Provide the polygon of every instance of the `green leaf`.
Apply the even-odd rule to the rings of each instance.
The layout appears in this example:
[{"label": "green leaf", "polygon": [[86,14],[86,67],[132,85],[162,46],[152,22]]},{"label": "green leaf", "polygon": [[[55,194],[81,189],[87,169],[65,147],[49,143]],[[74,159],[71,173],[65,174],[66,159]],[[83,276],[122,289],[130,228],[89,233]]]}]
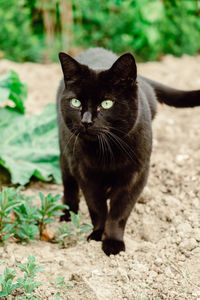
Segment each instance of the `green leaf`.
[{"label": "green leaf", "polygon": [[12,280],[10,279],[7,283],[7,290],[8,294],[12,294],[12,293],[15,289],[19,287],[19,284],[18,283],[14,284],[12,284]]},{"label": "green leaf", "polygon": [[45,208],[45,198],[44,194],[43,194],[40,192],[38,193],[41,201],[42,210],[41,213],[41,215],[44,210]]},{"label": "green leaf", "polygon": [[17,240],[21,242],[25,242],[34,241],[36,235],[39,235],[39,229],[37,225],[31,224],[21,223],[23,224],[16,224],[16,229],[14,235],[14,236]]},{"label": "green leaf", "polygon": [[80,227],[80,223],[81,215],[80,213],[76,214],[74,212],[70,211],[70,215],[71,221],[73,225],[74,228],[77,229]]},{"label": "green leaf", "polygon": [[4,277],[6,282],[11,279],[12,281],[15,277],[15,275],[16,271],[14,270],[12,270],[6,267],[4,270]]},{"label": "green leaf", "polygon": [[[0,102],[5,101],[3,100],[8,99],[10,92],[10,90],[1,86],[0,87]],[[1,81],[0,83],[1,85]]]},{"label": "green leaf", "polygon": [[0,102],[4,101],[4,100],[8,99],[8,98],[10,94],[10,82],[9,84],[10,78],[10,74],[9,72],[4,75],[0,77]]},{"label": "green leaf", "polygon": [[17,268],[18,266],[22,271],[27,272],[27,267],[25,265],[21,264],[17,264]]},{"label": "green leaf", "polygon": [[81,227],[81,233],[86,233],[90,232],[93,228],[93,225],[91,224],[82,224]]},{"label": "green leaf", "polygon": [[44,220],[44,224],[48,224],[54,222],[54,219],[52,218],[45,218]]},{"label": "green leaf", "polygon": [[2,232],[9,233],[13,233],[13,231],[15,224],[7,224],[3,226]]},{"label": "green leaf", "polygon": [[14,201],[7,202],[5,206],[4,207],[5,212],[7,212],[16,207],[20,206],[21,205],[21,201],[17,200],[12,200]]},{"label": "green leaf", "polygon": [[66,205],[62,205],[61,203],[61,205],[55,204],[56,205],[52,205],[47,211],[47,214],[52,215],[57,215],[57,211],[60,210],[62,210],[67,209]]},{"label": "green leaf", "polygon": [[65,278],[63,277],[58,276],[56,279],[56,286],[59,287],[63,286],[64,284],[64,282]]},{"label": "green leaf", "polygon": [[10,238],[11,235],[9,234],[7,234],[2,237],[2,242],[1,246],[3,246],[5,244],[6,240]]},{"label": "green leaf", "polygon": [[11,71],[0,77],[0,102],[1,102],[9,98],[11,100],[15,103],[15,110],[23,114],[24,114],[25,111],[24,102],[26,100],[27,94],[27,86],[21,82],[17,73],[11,70]]},{"label": "green leaf", "polygon": [[[55,105],[48,104],[41,115],[37,116],[32,115],[28,119],[24,116],[15,113],[5,108],[0,108],[0,120],[3,120],[2,126],[0,121],[0,133],[1,138],[0,149],[0,164],[11,173],[11,179],[12,183],[24,185],[28,183],[33,175],[34,176],[43,181],[50,181],[61,182],[61,176],[59,166],[59,156],[58,139],[56,115]],[[6,116],[6,121],[4,118],[4,112]]]}]

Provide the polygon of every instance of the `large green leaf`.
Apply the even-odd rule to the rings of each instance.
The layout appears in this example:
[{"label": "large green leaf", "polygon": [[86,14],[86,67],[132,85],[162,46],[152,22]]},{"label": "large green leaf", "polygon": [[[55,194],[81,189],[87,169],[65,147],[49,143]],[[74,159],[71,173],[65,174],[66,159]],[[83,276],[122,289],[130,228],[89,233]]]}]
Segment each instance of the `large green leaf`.
[{"label": "large green leaf", "polygon": [[12,70],[0,77],[0,102],[2,102],[7,99],[8,99],[12,100],[15,104],[15,110],[23,114],[25,112],[24,101],[26,100],[27,94],[27,86],[23,83],[21,82],[17,73]]},{"label": "large green leaf", "polygon": [[34,176],[39,179],[45,181],[49,181],[53,180],[60,183],[59,157],[58,138],[56,116],[56,109],[54,104],[48,104],[41,115],[33,115],[29,117],[26,117],[8,108],[0,108],[0,164],[10,172],[12,183],[24,185],[29,182],[31,177]]}]

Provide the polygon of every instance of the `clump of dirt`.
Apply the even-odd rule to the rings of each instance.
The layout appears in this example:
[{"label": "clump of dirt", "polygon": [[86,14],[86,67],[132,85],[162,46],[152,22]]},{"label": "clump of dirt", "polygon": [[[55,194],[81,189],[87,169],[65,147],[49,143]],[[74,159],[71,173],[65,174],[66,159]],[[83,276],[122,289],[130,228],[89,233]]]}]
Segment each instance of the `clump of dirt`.
[{"label": "clump of dirt", "polygon": [[[108,257],[102,252],[100,243],[94,241],[82,243],[67,249],[61,249],[59,245],[42,241],[38,241],[24,246],[13,243],[9,243],[5,248],[0,248],[0,256],[10,268],[14,268],[17,263],[26,263],[26,257],[30,254],[35,256],[38,264],[44,266],[45,270],[39,275],[39,279],[44,284],[36,290],[35,296],[44,299],[49,299],[59,291],[55,286],[56,278],[63,275],[67,282],[72,282],[73,286],[71,290],[60,288],[61,294],[61,299],[72,299],[76,300],[89,299],[120,299],[151,299],[196,300],[200,299],[200,172],[200,149],[199,145],[200,119],[200,108],[186,109],[178,109],[161,106],[153,124],[154,140],[154,147],[151,162],[151,170],[148,184],[129,218],[125,234],[126,250],[118,255]],[[42,65],[29,63],[19,64],[4,60],[0,62],[1,73],[13,69],[19,73],[21,79],[28,83],[29,93],[26,105],[28,114],[39,113],[48,102],[55,102],[56,89],[61,77],[61,68],[58,64]],[[151,62],[138,65],[139,73],[143,75],[174,87],[185,89],[200,89],[200,56],[193,57],[185,56],[178,58],[167,56],[160,62]],[[30,195],[36,195],[38,191],[57,193],[62,193],[62,186],[38,182],[30,184],[25,192]],[[90,222],[88,211],[83,198],[80,207],[84,221]],[[0,268],[0,274],[5,265],[3,264]],[[11,299],[15,299],[14,295]]]}]

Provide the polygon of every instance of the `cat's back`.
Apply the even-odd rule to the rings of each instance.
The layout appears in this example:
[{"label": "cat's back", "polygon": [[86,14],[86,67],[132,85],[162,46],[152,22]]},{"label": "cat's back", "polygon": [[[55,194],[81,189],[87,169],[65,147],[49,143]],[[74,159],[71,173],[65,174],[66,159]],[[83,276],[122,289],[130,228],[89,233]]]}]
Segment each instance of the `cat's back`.
[{"label": "cat's back", "polygon": [[96,47],[94,48],[90,48],[87,50],[79,54],[76,58],[76,60],[82,64],[84,64],[95,70],[100,70],[109,69],[116,60],[117,60],[118,56],[114,53],[113,52],[100,47]]},{"label": "cat's back", "polygon": [[157,104],[156,95],[153,88],[147,83],[144,77],[139,76],[137,77],[138,87],[138,95],[141,103],[142,102],[146,102],[150,110],[151,114],[151,119],[154,119],[155,116],[157,111]]}]

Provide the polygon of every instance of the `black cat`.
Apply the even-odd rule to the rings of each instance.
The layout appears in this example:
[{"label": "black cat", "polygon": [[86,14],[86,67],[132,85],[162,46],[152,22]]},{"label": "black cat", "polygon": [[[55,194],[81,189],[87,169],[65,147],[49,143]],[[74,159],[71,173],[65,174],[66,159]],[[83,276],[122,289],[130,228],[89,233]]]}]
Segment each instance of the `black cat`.
[{"label": "black cat", "polygon": [[[86,200],[94,229],[87,239],[102,240],[102,249],[108,255],[118,253],[125,250],[123,238],[126,223],[135,203],[147,182],[152,148],[152,132],[151,123],[156,113],[157,100],[176,107],[191,107],[200,105],[200,91],[182,91],[167,87],[163,85],[143,77],[137,76],[137,70],[134,58],[131,54],[127,53],[118,58],[114,53],[101,48],[92,48],[79,55],[76,60],[64,53],[60,53],[59,56],[62,67],[64,78],[60,85],[57,96],[58,123],[59,127],[60,159],[64,189],[63,202],[68,205],[73,212],[77,213],[79,204],[79,186],[82,191]],[[61,220],[69,221],[69,214],[66,210]],[[110,200],[108,209],[107,199]]]}]

